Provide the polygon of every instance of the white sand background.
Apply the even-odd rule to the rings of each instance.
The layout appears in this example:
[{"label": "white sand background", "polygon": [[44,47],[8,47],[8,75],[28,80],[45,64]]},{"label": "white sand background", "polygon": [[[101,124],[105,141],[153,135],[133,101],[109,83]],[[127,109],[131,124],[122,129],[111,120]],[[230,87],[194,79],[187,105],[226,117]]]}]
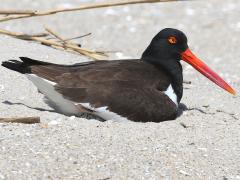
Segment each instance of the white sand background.
[{"label": "white sand background", "polygon": [[[185,111],[182,116],[174,121],[158,123],[138,123],[132,122],[122,123],[110,121],[104,123],[89,119],[69,117],[53,112],[35,110],[33,107],[51,109],[43,102],[43,97],[25,76],[0,67],[0,117],[29,116],[40,116],[42,122],[45,126],[38,124],[31,125],[15,124],[0,124],[0,179],[240,179],[240,100],[239,95],[234,97],[216,86],[204,77],[184,63],[184,79],[193,83],[184,85],[184,93],[182,101],[192,111]],[[235,87],[239,93],[240,83],[240,52],[239,48],[240,36],[240,2],[235,0],[212,0],[206,1],[163,3],[147,5],[138,5],[63,13],[55,15],[11,21],[0,23],[0,28],[16,31],[30,33],[42,32],[45,25],[55,30],[65,37],[73,37],[90,32],[94,35],[77,41],[85,47],[100,50],[122,51],[111,56],[118,58],[122,56],[138,58],[156,33],[163,28],[168,27],[178,28],[185,32],[189,39],[189,45],[194,52]],[[84,57],[53,49],[32,42],[28,42],[0,35],[0,61],[24,56],[57,63],[77,63],[88,60]],[[47,9],[55,7],[71,7],[84,2],[79,0],[40,0],[36,1],[24,0],[1,0],[0,9]],[[9,105],[2,103],[5,101],[22,104]],[[187,128],[182,127],[181,123],[185,124]]]}]

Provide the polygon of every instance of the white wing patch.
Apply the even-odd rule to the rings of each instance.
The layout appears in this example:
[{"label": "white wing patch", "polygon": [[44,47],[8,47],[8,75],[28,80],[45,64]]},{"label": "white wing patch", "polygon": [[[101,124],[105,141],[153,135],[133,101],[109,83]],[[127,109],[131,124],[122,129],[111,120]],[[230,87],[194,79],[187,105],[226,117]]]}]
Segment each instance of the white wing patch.
[{"label": "white wing patch", "polygon": [[42,93],[51,101],[56,105],[58,109],[57,110],[64,114],[69,115],[78,115],[79,113],[79,111],[75,104],[73,102],[66,99],[59,93],[55,90],[54,85],[55,87],[56,83],[45,79],[33,74],[27,74],[28,79],[33,82],[33,83],[38,89],[41,93]]},{"label": "white wing patch", "polygon": [[174,91],[171,84],[170,84],[166,91],[164,91],[164,95],[165,93],[178,107],[177,96]]},{"label": "white wing patch", "polygon": [[129,121],[128,119],[117,114],[108,110],[107,108],[108,108],[107,106],[99,107],[100,108],[95,108],[90,105],[90,103],[77,103],[79,104],[86,108],[91,110],[95,112],[92,113],[106,120],[121,121]]}]

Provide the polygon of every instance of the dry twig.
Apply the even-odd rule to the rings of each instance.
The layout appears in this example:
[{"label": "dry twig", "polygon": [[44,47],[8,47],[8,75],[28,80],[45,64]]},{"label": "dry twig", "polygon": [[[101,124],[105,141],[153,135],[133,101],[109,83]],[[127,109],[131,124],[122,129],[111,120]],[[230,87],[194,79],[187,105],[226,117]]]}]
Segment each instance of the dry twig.
[{"label": "dry twig", "polygon": [[9,15],[24,14],[34,14],[35,12],[36,11],[28,10],[0,10],[0,14],[5,15]]},{"label": "dry twig", "polygon": [[4,14],[3,12],[5,12],[5,16],[6,15],[12,15],[0,19],[0,22],[2,22],[17,19],[33,17],[38,16],[43,16],[50,15],[62,12],[76,11],[90,9],[100,8],[118,6],[134,4],[153,3],[163,2],[174,1],[179,1],[177,0],[126,0],[124,1],[112,2],[94,3],[80,5],[79,7],[71,8],[67,8],[55,9],[44,11],[34,11],[28,10],[24,11],[8,10],[10,11],[5,10],[5,11],[0,11],[0,14]]},{"label": "dry twig", "polygon": [[61,42],[65,43],[63,38],[61,37],[59,36],[61,35],[59,35],[55,32],[52,30],[46,27],[45,26],[45,30],[56,38],[60,40]]},{"label": "dry twig", "polygon": [[62,44],[64,43],[57,42],[53,40],[51,40],[41,37],[33,36],[20,33],[12,32],[6,30],[0,29],[0,33],[3,34],[7,35],[20,39],[26,40],[30,40],[42,43],[43,44],[48,45],[52,47],[58,47],[66,49],[67,47],[67,50],[71,50],[78,53],[94,59],[97,60],[105,59],[106,57],[106,55],[101,52],[97,52],[83,48],[79,47],[77,44],[71,43],[67,43],[69,42]]},{"label": "dry twig", "polygon": [[88,36],[89,36],[93,33],[89,33],[79,36],[71,38],[65,39],[64,40],[64,41],[68,41],[77,39],[82,38]]},{"label": "dry twig", "polygon": [[0,118],[0,123],[18,123],[29,124],[40,123],[40,117],[22,117],[20,118]]}]

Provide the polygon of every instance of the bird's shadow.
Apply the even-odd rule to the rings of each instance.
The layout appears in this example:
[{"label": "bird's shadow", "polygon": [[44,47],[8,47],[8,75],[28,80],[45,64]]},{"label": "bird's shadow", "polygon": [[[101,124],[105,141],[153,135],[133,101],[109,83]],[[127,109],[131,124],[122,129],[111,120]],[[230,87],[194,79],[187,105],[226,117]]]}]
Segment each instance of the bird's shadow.
[{"label": "bird's shadow", "polygon": [[18,102],[16,103],[17,102],[4,101],[1,103],[8,105],[21,105],[26,107],[32,109],[40,111],[56,112],[55,113],[57,112],[55,110],[40,108],[36,107],[32,107],[27,105],[23,103]]}]

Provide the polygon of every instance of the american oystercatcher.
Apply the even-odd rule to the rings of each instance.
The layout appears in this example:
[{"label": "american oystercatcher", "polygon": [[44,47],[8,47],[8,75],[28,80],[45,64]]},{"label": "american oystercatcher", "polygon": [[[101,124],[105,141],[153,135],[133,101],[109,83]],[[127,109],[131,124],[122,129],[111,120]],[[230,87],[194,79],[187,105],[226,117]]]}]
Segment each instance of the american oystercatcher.
[{"label": "american oystercatcher", "polygon": [[24,57],[20,57],[21,61],[15,60],[4,61],[1,65],[7,68],[24,74],[37,86],[38,90],[48,98],[56,111],[66,115],[72,115],[79,116],[83,113],[90,113],[106,120],[112,119],[117,120],[128,120],[145,122],[148,121],[158,122],[175,119],[177,115],[177,111],[183,92],[183,82],[182,67],[179,60],[183,60],[191,65],[197,70],[219,86],[232,94],[236,93],[228,84],[192,53],[188,47],[187,38],[184,33],[178,30],[170,28],[167,28],[160,31],[152,40],[140,59],[105,61],[94,61],[70,65],[62,65],[39,61]]}]

